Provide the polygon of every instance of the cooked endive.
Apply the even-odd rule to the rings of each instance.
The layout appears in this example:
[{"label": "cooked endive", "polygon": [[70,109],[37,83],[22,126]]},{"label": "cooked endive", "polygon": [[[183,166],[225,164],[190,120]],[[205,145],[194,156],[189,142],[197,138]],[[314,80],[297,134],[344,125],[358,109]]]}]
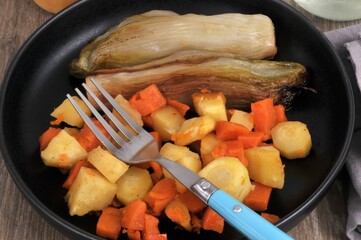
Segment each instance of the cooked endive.
[{"label": "cooked endive", "polygon": [[83,77],[96,70],[131,66],[144,63],[167,56],[179,51],[190,50],[201,50],[237,54],[238,56],[250,59],[260,59],[271,58],[276,54],[277,50],[275,42],[275,33],[274,26],[270,18],[264,15],[258,14],[250,15],[235,13],[229,13],[209,16],[192,14],[179,15],[173,12],[167,11],[155,10],[142,14],[133,16],[126,19],[117,26],[95,40],[83,48],[78,58],[73,60],[71,67],[71,72],[74,76]]},{"label": "cooked endive", "polygon": [[87,77],[86,84],[96,92],[97,91],[90,82],[88,78],[93,78],[107,90],[112,95],[122,94],[127,99],[135,93],[152,83],[156,84],[166,97],[180,101],[192,106],[192,100],[191,95],[205,88],[213,92],[222,91],[227,99],[227,106],[230,108],[248,108],[251,101],[252,102],[269,97],[273,97],[276,103],[280,103],[288,107],[297,93],[302,89],[306,82],[307,74],[306,68],[300,64],[292,62],[286,62],[263,60],[248,60],[240,58],[236,55],[227,53],[219,53],[200,51],[186,51],[182,52],[178,52],[167,57],[131,67],[98,71],[98,73]]}]

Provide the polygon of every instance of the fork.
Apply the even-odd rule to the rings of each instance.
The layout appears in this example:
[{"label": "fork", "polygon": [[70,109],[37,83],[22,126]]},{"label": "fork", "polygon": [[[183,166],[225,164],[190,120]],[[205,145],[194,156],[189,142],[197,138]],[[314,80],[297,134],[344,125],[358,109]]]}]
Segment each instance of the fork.
[{"label": "fork", "polygon": [[[157,162],[170,172],[173,176],[204,202],[219,214],[232,226],[249,239],[273,239],[277,240],[292,239],[291,237],[269,222],[252,210],[222,190],[218,188],[210,182],[183,166],[160,155],[157,144],[153,137],[141,126],[135,122],[121,106],[115,101],[111,95],[94,80],[90,79],[92,83],[112,106],[129,125],[133,131],[131,131],[120,122],[88,86],[84,82],[82,85],[91,98],[96,102],[99,107],[103,112],[103,115],[99,113],[97,109],[93,106],[85,95],[77,88],[75,90],[94,115],[110,135],[116,145],[102,133],[74,100],[69,93],[67,97],[81,117],[88,126],[102,143],[115,157],[128,164],[133,164],[151,161]],[[123,138],[112,128],[103,116],[104,114],[111,120],[118,130],[122,133]]]}]

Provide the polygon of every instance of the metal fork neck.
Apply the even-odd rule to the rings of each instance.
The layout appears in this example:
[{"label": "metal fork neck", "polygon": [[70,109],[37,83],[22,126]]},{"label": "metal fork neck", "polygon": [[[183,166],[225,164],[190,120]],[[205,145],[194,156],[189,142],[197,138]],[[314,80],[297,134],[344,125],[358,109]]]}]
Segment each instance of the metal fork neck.
[{"label": "metal fork neck", "polygon": [[208,201],[213,193],[219,189],[205,179],[203,178],[202,178],[189,188],[191,189],[190,190],[202,200],[203,202],[208,203]]}]

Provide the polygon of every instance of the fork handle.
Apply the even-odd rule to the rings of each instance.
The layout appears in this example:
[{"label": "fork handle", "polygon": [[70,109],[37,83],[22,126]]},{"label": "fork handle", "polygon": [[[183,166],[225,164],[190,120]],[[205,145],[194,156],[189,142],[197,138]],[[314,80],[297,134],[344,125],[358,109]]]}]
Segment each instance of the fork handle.
[{"label": "fork handle", "polygon": [[286,240],[293,239],[274,225],[266,220],[258,214],[222,190],[216,190],[210,197],[208,201],[208,205],[217,212],[230,224],[241,232],[247,237],[252,240],[254,239],[261,240]]}]

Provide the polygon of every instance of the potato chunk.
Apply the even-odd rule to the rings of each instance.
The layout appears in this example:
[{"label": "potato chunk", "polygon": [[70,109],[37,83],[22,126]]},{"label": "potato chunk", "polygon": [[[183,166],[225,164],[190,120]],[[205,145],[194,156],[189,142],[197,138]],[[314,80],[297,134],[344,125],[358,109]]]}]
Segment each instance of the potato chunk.
[{"label": "potato chunk", "polygon": [[103,149],[99,146],[88,153],[88,161],[100,172],[111,182],[114,183],[128,170],[129,166],[117,158],[112,155],[109,151]]},{"label": "potato chunk", "polygon": [[304,158],[308,155],[312,147],[312,143],[311,136],[306,124],[298,121],[289,121],[283,122],[278,124],[273,128],[271,133],[274,146],[279,150],[282,156],[288,159]]},{"label": "potato chunk", "polygon": [[92,211],[97,211],[101,210],[107,206],[111,204],[116,193],[117,188],[116,184],[108,181],[100,172],[95,169],[88,168],[82,167],[79,172],[76,179],[67,193],[65,198],[68,202],[70,216],[74,216],[75,215],[82,216]]},{"label": "potato chunk", "polygon": [[[84,123],[83,119],[80,116],[67,98],[50,114],[53,117],[57,118],[62,119],[62,121],[72,126],[78,127],[79,128],[83,127]],[[76,96],[73,96],[73,98],[77,104],[81,107],[84,112],[89,116],[91,115],[91,111],[90,110],[81,99]]]},{"label": "potato chunk", "polygon": [[200,144],[200,151],[203,167],[207,165],[207,164],[215,159],[213,156],[212,152],[215,147],[219,145],[221,141],[217,139],[215,134],[213,133],[209,133],[201,139]]},{"label": "potato chunk", "polygon": [[212,117],[208,116],[204,116],[202,117],[196,117],[189,119],[185,120],[182,124],[178,132],[173,135],[172,136],[171,140],[173,140],[176,145],[184,146],[189,144],[197,140],[199,140],[206,135],[214,130],[216,125],[216,122]]},{"label": "potato chunk", "polygon": [[227,121],[226,104],[226,99],[223,93],[221,92],[208,92],[206,93],[194,93],[192,96],[194,107],[199,116],[209,116],[213,118],[217,121]]},{"label": "potato chunk", "polygon": [[64,168],[71,168],[77,161],[82,160],[86,158],[88,154],[86,150],[78,143],[78,141],[65,130],[63,129],[51,140],[46,148],[40,154],[43,161],[46,166]]},{"label": "potato chunk", "polygon": [[168,141],[172,138],[170,137],[177,132],[181,126],[185,119],[177,109],[171,106],[167,105],[155,111],[151,114],[152,121],[154,130],[159,133],[164,141]]},{"label": "potato chunk", "polygon": [[271,187],[276,188],[282,189],[284,185],[284,177],[285,179],[284,168],[280,157],[280,153],[274,146],[263,146],[259,147],[251,148],[245,150],[245,155],[249,163],[248,168],[250,178],[258,182]]},{"label": "potato chunk", "polygon": [[123,174],[117,182],[117,190],[116,194],[117,198],[122,204],[126,205],[130,202],[136,199],[143,199],[148,191],[153,187],[153,183],[150,175],[147,170],[132,166],[128,170],[128,171]]},{"label": "potato chunk", "polygon": [[[115,101],[131,116],[135,122],[136,122],[141,126],[143,126],[143,122],[141,114],[134,108],[130,105],[128,101],[120,94],[119,94],[115,97]],[[113,113],[123,124],[128,125],[122,118],[117,111],[113,109]]]},{"label": "potato chunk", "polygon": [[241,201],[246,197],[251,190],[252,187],[247,169],[241,162],[238,158],[230,157],[221,157],[215,159],[200,171],[198,173],[200,176],[205,178],[219,188],[231,195],[235,198]]},{"label": "potato chunk", "polygon": [[231,110],[231,113],[232,115],[230,119],[230,122],[232,122],[240,124],[244,126],[249,130],[251,131],[254,127],[254,123],[252,114],[244,111],[238,110]]},{"label": "potato chunk", "polygon": [[[196,173],[200,171],[202,164],[200,158],[198,154],[191,151],[188,147],[180,146],[175,145],[171,143],[167,143],[163,145],[163,146],[160,150],[160,154],[165,157],[171,160],[176,162],[185,167]],[[176,181],[176,183],[177,191],[181,193],[186,191],[187,189],[178,181]],[[175,179],[174,178],[167,170],[163,168],[163,172],[165,177],[171,178]]]}]

